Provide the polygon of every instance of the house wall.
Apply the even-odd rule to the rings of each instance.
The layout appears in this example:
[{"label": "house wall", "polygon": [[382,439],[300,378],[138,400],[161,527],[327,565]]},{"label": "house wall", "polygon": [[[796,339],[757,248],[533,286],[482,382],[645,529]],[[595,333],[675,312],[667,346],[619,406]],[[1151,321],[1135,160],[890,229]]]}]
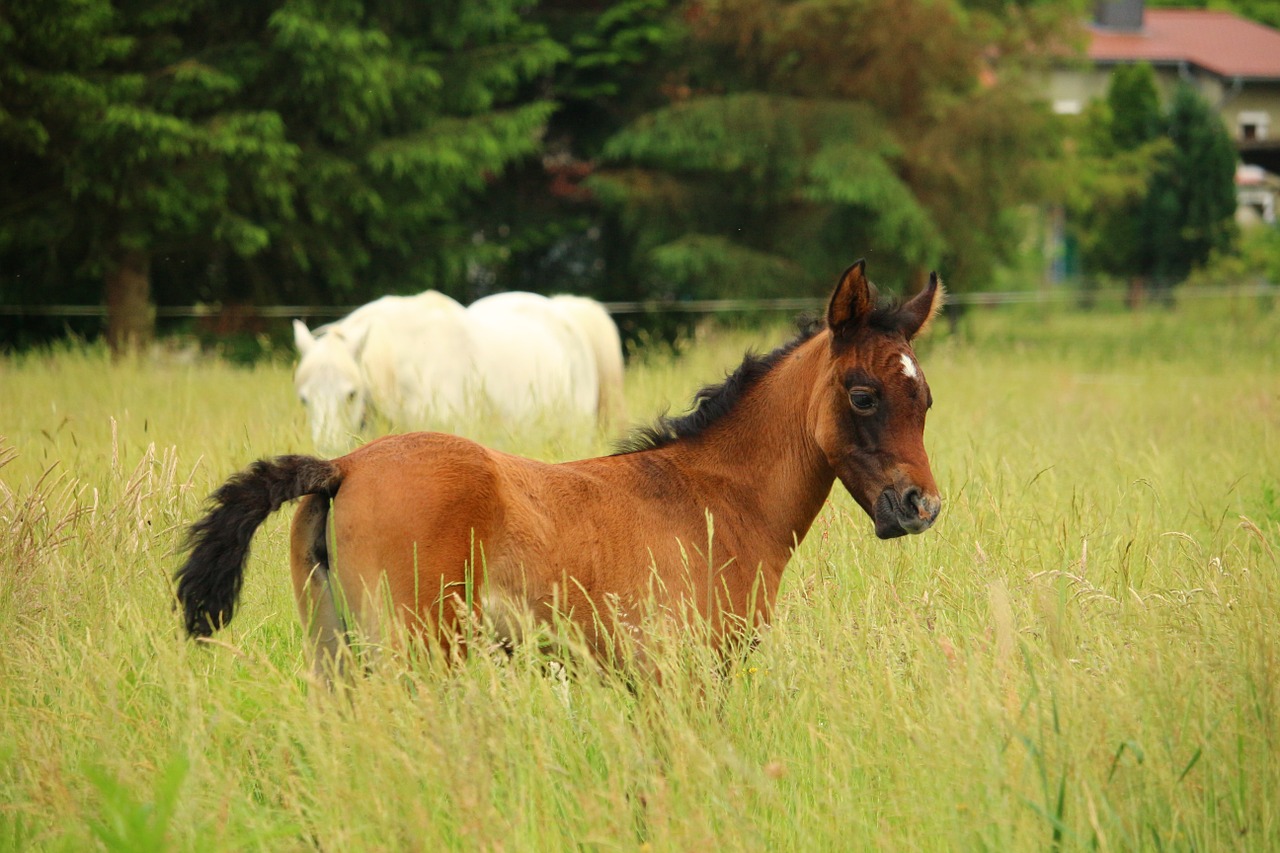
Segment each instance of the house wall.
[{"label": "house wall", "polygon": [[[1157,86],[1166,103],[1178,83],[1184,79],[1192,83],[1207,100],[1216,107],[1233,138],[1240,143],[1240,113],[1265,113],[1269,118],[1268,140],[1280,144],[1280,82],[1225,81],[1213,74],[1188,72],[1185,77],[1176,66],[1155,67]],[[1049,73],[1043,87],[1049,102],[1058,113],[1071,114],[1081,111],[1090,100],[1105,97],[1111,76],[1111,66],[1079,69],[1058,69]]]},{"label": "house wall", "polygon": [[1041,88],[1055,112],[1062,114],[1075,114],[1081,112],[1090,100],[1105,96],[1110,77],[1109,71],[1104,72],[1096,69],[1055,69],[1049,73]]},{"label": "house wall", "polygon": [[1262,113],[1268,117],[1268,140],[1280,143],[1280,84],[1260,85],[1247,85],[1239,94],[1229,97],[1221,110],[1228,127],[1237,141],[1241,141],[1239,134],[1241,113]]},{"label": "house wall", "polygon": [[[1105,98],[1110,83],[1113,66],[1098,66],[1087,68],[1056,69],[1050,73],[1044,90],[1056,112],[1069,115],[1081,111],[1090,100]],[[1177,66],[1154,66],[1156,84],[1163,102],[1167,103],[1181,78]],[[1223,88],[1212,75],[1203,78],[1190,80],[1212,104],[1222,100]]]}]

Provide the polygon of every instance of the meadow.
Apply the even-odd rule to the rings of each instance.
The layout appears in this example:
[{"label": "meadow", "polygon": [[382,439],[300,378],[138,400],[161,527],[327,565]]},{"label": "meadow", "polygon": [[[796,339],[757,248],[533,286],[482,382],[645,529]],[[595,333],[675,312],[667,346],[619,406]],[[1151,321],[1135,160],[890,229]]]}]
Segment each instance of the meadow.
[{"label": "meadow", "polygon": [[[774,624],[752,653],[723,672],[694,646],[678,651],[661,686],[587,674],[560,679],[529,649],[510,659],[477,655],[449,672],[415,661],[383,663],[337,696],[310,680],[286,570],[287,511],[270,519],[256,538],[237,621],[206,645],[183,639],[170,601],[183,533],[214,486],[260,455],[312,450],[286,357],[245,369],[216,359],[144,358],[113,364],[99,348],[69,345],[0,360],[0,850],[217,850],[1280,850],[1280,305],[1244,297],[1137,311],[1010,308],[969,313],[955,332],[942,324],[916,347],[936,400],[925,437],[945,505],[933,531],[884,543],[839,484],[789,567]],[[627,370],[630,415],[644,422],[737,364],[745,347],[772,348],[790,334],[783,324],[760,330],[707,330],[680,345],[636,352]],[[608,451],[605,437],[475,427],[487,441],[548,460]]]}]

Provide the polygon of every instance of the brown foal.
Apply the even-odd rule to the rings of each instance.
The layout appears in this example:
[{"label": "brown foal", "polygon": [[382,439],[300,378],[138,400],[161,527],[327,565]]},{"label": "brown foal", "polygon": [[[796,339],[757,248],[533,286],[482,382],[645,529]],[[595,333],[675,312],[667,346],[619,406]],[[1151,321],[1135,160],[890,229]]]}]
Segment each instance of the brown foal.
[{"label": "brown foal", "polygon": [[[935,274],[924,290],[903,305],[880,305],[860,260],[841,275],[824,319],[767,356],[749,356],[723,383],[698,392],[692,412],[641,431],[616,455],[552,464],[502,453],[452,435],[427,433],[387,436],[333,461],[294,455],[258,461],[212,494],[210,512],[191,527],[191,555],[175,577],[188,633],[205,637],[232,619],[252,533],[281,504],[301,497],[291,532],[291,567],[297,603],[321,674],[339,658],[347,627],[337,602],[344,599],[361,635],[387,641],[401,625],[455,653],[462,650],[460,625],[466,613],[484,619],[503,640],[518,641],[520,626],[567,617],[603,657],[615,651],[619,633],[634,631],[644,613],[694,614],[708,626],[711,642],[722,646],[746,628],[769,621],[784,568],[838,479],[868,515],[881,539],[922,532],[932,525],[942,507],[922,440],[931,393],[910,345],[941,305],[942,289]],[[400,625],[386,625],[388,603]]]}]

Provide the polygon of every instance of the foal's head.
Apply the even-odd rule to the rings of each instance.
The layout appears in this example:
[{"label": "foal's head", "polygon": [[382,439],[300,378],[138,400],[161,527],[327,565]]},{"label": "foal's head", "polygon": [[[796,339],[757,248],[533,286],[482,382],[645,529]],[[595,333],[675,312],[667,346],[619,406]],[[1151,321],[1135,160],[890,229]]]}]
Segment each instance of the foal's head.
[{"label": "foal's head", "polygon": [[943,292],[935,273],[923,291],[899,307],[878,306],[875,290],[865,277],[865,263],[860,260],[844,273],[830,301],[826,318],[830,335],[826,354],[827,362],[810,407],[815,437],[833,470],[849,492],[874,521],[877,535],[884,539],[927,530],[939,514],[941,503],[923,443],[926,414],[932,403],[929,387],[910,344],[941,306]]}]

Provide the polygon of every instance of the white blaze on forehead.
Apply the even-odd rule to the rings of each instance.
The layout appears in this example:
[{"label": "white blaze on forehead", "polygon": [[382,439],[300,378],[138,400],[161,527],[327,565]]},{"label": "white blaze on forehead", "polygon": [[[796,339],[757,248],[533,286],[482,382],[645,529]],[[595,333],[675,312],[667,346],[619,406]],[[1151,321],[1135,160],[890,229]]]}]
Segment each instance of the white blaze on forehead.
[{"label": "white blaze on forehead", "polygon": [[903,352],[900,357],[903,373],[909,378],[919,378],[919,372],[913,357]]}]

